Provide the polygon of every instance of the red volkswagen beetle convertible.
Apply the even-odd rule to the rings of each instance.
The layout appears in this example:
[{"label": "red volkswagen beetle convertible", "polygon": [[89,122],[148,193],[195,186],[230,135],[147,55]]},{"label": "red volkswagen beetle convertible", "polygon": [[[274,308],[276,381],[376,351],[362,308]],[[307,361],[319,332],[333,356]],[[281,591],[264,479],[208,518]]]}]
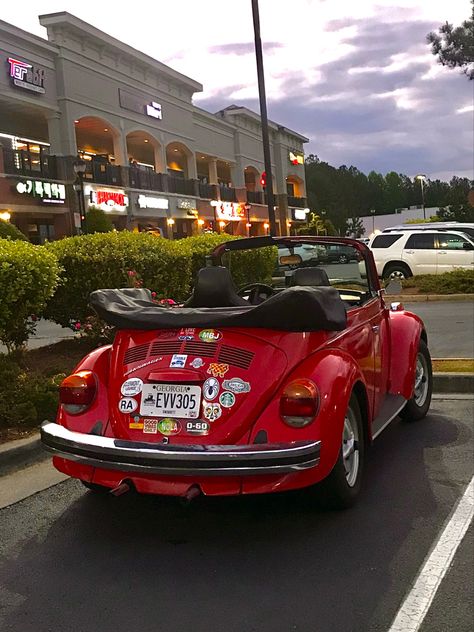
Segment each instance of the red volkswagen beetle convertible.
[{"label": "red volkswagen beetle convertible", "polygon": [[[153,302],[148,289],[100,290],[91,293],[91,304],[99,316],[118,329],[113,344],[96,349],[85,357],[61,386],[57,421],[42,424],[42,444],[54,454],[54,466],[93,489],[182,496],[255,494],[303,488],[322,489],[335,506],[351,506],[360,489],[366,449],[397,414],[410,421],[425,417],[431,401],[432,371],[423,321],[397,303],[386,307],[370,250],[357,240],[322,237],[261,237],[229,241],[215,249],[207,267],[199,270],[191,297],[183,304],[168,308]],[[245,256],[250,253],[249,261],[265,261],[264,270],[244,270],[256,280],[237,289],[235,284]],[[324,250],[339,245],[354,252],[345,263],[329,263]]]}]

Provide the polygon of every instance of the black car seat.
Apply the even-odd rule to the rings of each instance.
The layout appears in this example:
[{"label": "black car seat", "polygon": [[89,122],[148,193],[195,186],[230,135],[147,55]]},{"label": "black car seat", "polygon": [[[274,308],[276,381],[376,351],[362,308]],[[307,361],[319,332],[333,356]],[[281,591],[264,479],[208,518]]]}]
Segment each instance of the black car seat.
[{"label": "black car seat", "polygon": [[309,286],[313,287],[330,286],[329,279],[325,270],[318,267],[307,267],[305,268],[299,268],[294,271],[290,278],[289,286]]},{"label": "black car seat", "polygon": [[198,308],[205,307],[226,307],[249,306],[248,301],[239,296],[236,291],[230,272],[226,267],[219,266],[201,268],[198,272],[196,278],[193,292],[190,298],[184,303],[184,307]]}]

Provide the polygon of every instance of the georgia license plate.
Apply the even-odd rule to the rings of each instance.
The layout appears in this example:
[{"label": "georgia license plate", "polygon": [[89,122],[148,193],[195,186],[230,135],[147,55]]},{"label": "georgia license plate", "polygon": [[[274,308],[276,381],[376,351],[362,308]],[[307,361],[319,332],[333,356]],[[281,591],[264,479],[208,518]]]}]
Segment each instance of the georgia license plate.
[{"label": "georgia license plate", "polygon": [[190,385],[166,384],[145,384],[142,389],[142,395],[140,409],[140,415],[162,417],[168,417],[186,419],[194,419],[199,416],[201,395],[201,387]]}]

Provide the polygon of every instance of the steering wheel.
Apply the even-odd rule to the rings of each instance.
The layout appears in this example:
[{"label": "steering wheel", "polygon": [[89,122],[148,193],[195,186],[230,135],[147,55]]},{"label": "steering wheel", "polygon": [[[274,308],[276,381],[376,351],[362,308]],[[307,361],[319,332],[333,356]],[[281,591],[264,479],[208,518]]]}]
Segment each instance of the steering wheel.
[{"label": "steering wheel", "polygon": [[250,304],[255,305],[259,304],[263,302],[275,293],[274,288],[267,284],[258,282],[254,282],[245,285],[238,289],[238,295],[242,297],[247,299]]}]

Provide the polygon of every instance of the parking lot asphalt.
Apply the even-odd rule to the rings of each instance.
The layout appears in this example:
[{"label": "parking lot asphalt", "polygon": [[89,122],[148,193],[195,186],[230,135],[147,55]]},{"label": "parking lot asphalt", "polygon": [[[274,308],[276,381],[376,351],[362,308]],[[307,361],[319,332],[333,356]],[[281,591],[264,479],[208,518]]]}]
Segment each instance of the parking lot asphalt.
[{"label": "parking lot asphalt", "polygon": [[[175,499],[127,495],[117,498],[87,493],[77,481],[66,481],[0,510],[0,629],[5,632],[97,632],[147,631],[240,632],[386,632],[458,499],[473,475],[473,401],[466,399],[435,399],[429,417],[417,423],[394,422],[379,438],[369,454],[364,488],[358,506],[344,512],[329,511],[308,501],[304,493],[238,498],[201,498],[185,508]],[[470,531],[463,541],[429,611],[421,632],[470,631],[473,613],[471,565],[473,545]]]}]

